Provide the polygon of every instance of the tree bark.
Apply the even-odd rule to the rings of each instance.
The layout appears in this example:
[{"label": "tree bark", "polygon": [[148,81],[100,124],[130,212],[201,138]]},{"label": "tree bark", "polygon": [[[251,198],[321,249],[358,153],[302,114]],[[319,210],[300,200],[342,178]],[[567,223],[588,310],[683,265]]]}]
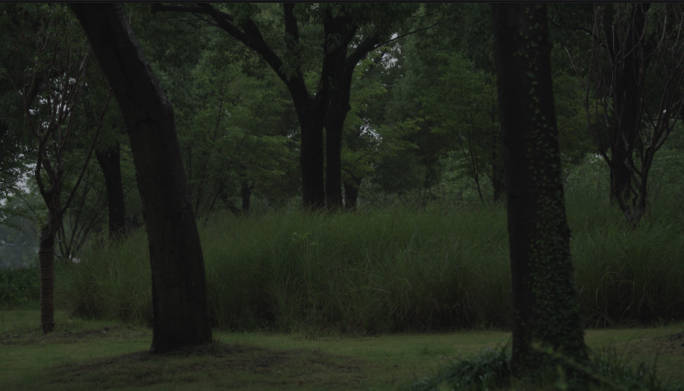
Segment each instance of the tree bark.
[{"label": "tree bark", "polygon": [[620,205],[629,203],[629,199],[632,194],[632,168],[630,164],[633,160],[636,139],[641,121],[642,108],[639,78],[644,77],[648,63],[643,64],[643,68],[639,69],[641,65],[638,60],[643,51],[645,37],[639,37],[643,33],[646,20],[646,13],[651,4],[638,4],[632,4],[632,23],[629,28],[626,52],[619,51],[618,55],[624,58],[616,58],[615,50],[611,51],[614,62],[622,62],[623,66],[616,78],[613,101],[615,105],[615,122],[612,129],[610,146],[612,163],[610,172],[611,188],[610,201],[614,202],[619,198]]},{"label": "tree bark", "polygon": [[251,212],[251,198],[252,188],[247,181],[246,181],[241,184],[242,210],[242,214],[247,215]]},{"label": "tree bark", "polygon": [[[338,103],[336,98],[334,99],[329,111],[326,123],[326,179],[325,185],[326,203],[326,207],[331,210],[338,210],[343,207],[342,190],[341,160],[342,140],[342,136],[345,118],[350,108],[349,103],[349,96],[347,91],[347,99],[340,98]],[[345,92],[339,92],[341,95]]]},{"label": "tree bark", "polygon": [[532,348],[533,342],[538,342],[580,362],[586,360],[587,352],[584,342],[569,246],[570,232],[567,225],[561,176],[561,166],[552,85],[550,57],[551,45],[548,35],[546,4],[523,4],[503,3],[492,5],[495,37],[495,53],[500,121],[504,148],[504,165],[506,184],[513,301],[515,311],[511,368],[515,376],[524,376],[555,361]]},{"label": "tree bark", "polygon": [[55,324],[54,313],[54,288],[55,276],[54,265],[55,249],[54,245],[56,236],[60,221],[58,216],[49,211],[46,222],[42,228],[39,239],[39,257],[40,279],[40,309],[41,329],[44,334],[50,333],[54,331]]},{"label": "tree bark", "polygon": [[500,201],[505,191],[504,173],[503,160],[501,156],[501,149],[500,132],[496,130],[492,132],[491,157],[491,182],[493,189],[493,202],[496,203]]},{"label": "tree bark", "polygon": [[148,238],[152,273],[153,337],[150,353],[162,353],[186,346],[206,343],[212,340],[203,257],[194,214],[190,203],[175,125],[173,108],[160,87],[133,33],[120,4],[90,3],[70,4],[87,36],[99,63],[113,90],[126,121],[136,172],[136,177],[144,212],[144,217]]},{"label": "tree bark", "polygon": [[8,126],[6,122],[3,118],[0,117],[0,141],[1,141],[8,129]]},{"label": "tree bark", "polygon": [[351,181],[347,182],[346,180],[344,183],[345,197],[345,208],[348,210],[356,210],[358,201],[359,188],[361,187],[362,178],[351,175]]},{"label": "tree bark", "polygon": [[121,175],[120,158],[120,147],[117,142],[102,152],[96,150],[96,157],[104,177],[107,195],[109,222],[108,224],[110,240],[117,240],[126,237],[125,199]]},{"label": "tree bark", "polygon": [[[334,16],[331,10],[327,10],[323,18],[324,38],[320,85],[315,95],[309,95],[301,65],[296,65],[294,71],[289,74],[283,73],[283,62],[276,52],[268,45],[255,22],[251,19],[243,20],[238,24],[234,16],[219,11],[207,3],[199,3],[196,7],[156,5],[152,5],[152,11],[186,12],[209,15],[213,20],[212,24],[223,30],[259,54],[286,85],[292,97],[298,116],[301,132],[300,164],[302,173],[303,201],[304,208],[314,210],[323,208],[326,204],[326,191],[331,191],[327,198],[333,209],[342,207],[341,182],[341,134],[344,120],[349,109],[349,101],[348,97],[354,68],[358,62],[379,44],[383,35],[377,32],[364,38],[362,42],[355,46],[354,51],[346,58],[347,49],[359,28],[350,15],[342,12]],[[285,33],[292,39],[287,45],[288,54],[300,60],[298,23],[294,11],[295,3],[283,3]],[[339,91],[343,91],[342,95],[347,94],[347,100],[338,97],[332,112],[337,114],[337,120],[328,120],[329,107]],[[326,146],[324,154],[323,135],[323,126],[326,126]],[[324,171],[327,176],[324,182]]]},{"label": "tree bark", "polygon": [[[312,97],[307,97],[304,102],[293,99],[300,124],[301,137],[300,163],[302,174],[303,205],[305,209],[312,210],[322,209],[325,205],[324,172],[323,168],[325,159],[323,145],[323,127],[328,106],[328,102]],[[291,93],[294,99],[295,94]]]}]

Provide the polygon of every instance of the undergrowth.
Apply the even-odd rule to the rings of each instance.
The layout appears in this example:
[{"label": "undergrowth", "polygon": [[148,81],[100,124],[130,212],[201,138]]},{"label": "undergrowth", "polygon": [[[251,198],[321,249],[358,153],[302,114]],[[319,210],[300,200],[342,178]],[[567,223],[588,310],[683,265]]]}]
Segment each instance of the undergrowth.
[{"label": "undergrowth", "polygon": [[[659,379],[657,373],[657,357],[652,360],[629,360],[619,354],[614,346],[591,353],[588,362],[580,365],[558,354],[550,353],[559,362],[565,362],[566,365],[551,366],[542,371],[539,367],[533,377],[514,378],[510,366],[511,356],[509,344],[495,349],[488,349],[474,356],[455,362],[431,376],[414,382],[404,389],[411,391],[445,391],[452,390],[477,391],[507,389],[538,390],[596,390],[625,391],[630,390],[653,391],[682,391],[681,385]],[[567,376],[572,370],[577,376],[573,377]]]},{"label": "undergrowth", "polygon": [[[261,329],[315,333],[335,332],[368,334],[398,331],[440,331],[468,328],[510,328],[511,320],[510,274],[505,209],[501,206],[459,206],[443,204],[420,209],[398,207],[333,214],[309,214],[294,210],[237,218],[227,215],[216,215],[200,228],[212,318],[216,327],[237,330]],[[629,228],[616,208],[585,191],[571,191],[567,199],[569,224],[572,231],[571,248],[584,320],[589,328],[684,320],[684,278],[682,212],[676,201],[658,203],[636,231]],[[150,273],[145,232],[138,231],[122,244],[107,244],[91,249],[57,281],[57,292],[69,311],[82,316],[119,319],[151,324]]]},{"label": "undergrowth", "polygon": [[29,307],[35,306],[40,297],[40,286],[39,273],[38,268],[25,268],[0,270],[0,309],[11,309]]}]

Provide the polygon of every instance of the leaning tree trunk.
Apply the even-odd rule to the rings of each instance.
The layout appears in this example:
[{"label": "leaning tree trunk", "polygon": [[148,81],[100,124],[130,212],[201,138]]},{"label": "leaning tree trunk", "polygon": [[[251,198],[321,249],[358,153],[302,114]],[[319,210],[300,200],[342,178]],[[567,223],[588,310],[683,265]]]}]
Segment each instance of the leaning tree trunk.
[{"label": "leaning tree trunk", "polygon": [[188,345],[203,344],[212,340],[203,257],[194,214],[190,203],[175,125],[173,109],[156,79],[133,33],[120,4],[90,3],[70,4],[82,26],[126,120],[133,156],[148,238],[152,273],[153,337],[150,353],[162,353]]},{"label": "leaning tree trunk", "polygon": [[584,361],[587,356],[580,319],[569,245],[570,232],[566,220],[557,129],[553,96],[550,58],[551,44],[548,34],[546,5],[505,3],[492,5],[495,37],[495,55],[497,74],[499,113],[504,149],[504,166],[506,183],[514,316],[514,324],[511,368],[515,376],[522,376],[544,367],[552,360],[532,347],[533,342],[539,342],[545,347],[561,350],[563,354],[578,361]]},{"label": "leaning tree trunk", "polygon": [[109,227],[109,234],[110,240],[115,240],[120,239],[126,236],[125,199],[121,175],[120,158],[120,147],[118,142],[103,151],[96,151],[96,157],[104,177],[108,203]]}]

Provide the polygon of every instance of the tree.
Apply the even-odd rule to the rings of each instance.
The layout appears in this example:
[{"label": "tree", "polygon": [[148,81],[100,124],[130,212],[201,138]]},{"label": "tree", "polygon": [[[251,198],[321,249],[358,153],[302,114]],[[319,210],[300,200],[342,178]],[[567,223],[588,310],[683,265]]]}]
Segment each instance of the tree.
[{"label": "tree", "polygon": [[523,376],[538,368],[542,368],[549,362],[546,356],[532,347],[534,342],[541,343],[543,347],[561,351],[565,355],[578,361],[586,361],[587,351],[584,342],[569,246],[570,232],[567,225],[561,176],[561,166],[552,85],[550,58],[551,44],[548,35],[546,4],[492,4],[494,28],[499,110],[499,118],[503,140],[512,280],[512,293],[515,312],[511,368],[515,376]]},{"label": "tree", "polygon": [[[197,65],[191,72],[193,79],[191,90],[198,102],[192,120],[180,127],[180,140],[189,178],[191,198],[198,216],[208,216],[214,208],[217,198],[222,200],[229,210],[238,215],[249,214],[252,191],[264,184],[274,184],[296,161],[288,145],[292,140],[281,132],[283,108],[291,109],[283,97],[284,89],[273,73],[267,69],[263,78],[245,75],[241,68],[249,66],[229,52],[221,50],[206,50]],[[235,188],[239,189],[242,207],[236,207],[230,196]],[[218,37],[222,42],[226,37]],[[251,64],[256,68],[259,64]]]},{"label": "tree", "polygon": [[[34,175],[38,188],[47,208],[47,216],[41,229],[39,244],[41,329],[46,334],[54,330],[54,280],[55,238],[62,225],[62,218],[72,201],[87,168],[109,100],[107,99],[98,119],[88,153],[81,165],[80,174],[64,202],[62,197],[67,173],[65,169],[65,149],[73,134],[74,115],[79,98],[85,85],[88,50],[87,41],[79,37],[73,21],[61,12],[61,7],[47,6],[39,19],[39,29],[35,36],[28,39],[23,35],[14,37],[14,45],[18,54],[9,65],[8,76],[21,104],[32,136],[37,142],[37,156]],[[35,50],[18,49],[28,42],[35,43]],[[32,105],[37,96],[38,104]]]},{"label": "tree", "polygon": [[492,78],[483,71],[477,69],[460,55],[447,56],[448,66],[439,79],[441,83],[428,89],[416,100],[422,104],[421,112],[428,119],[434,121],[433,132],[445,134],[451,139],[443,147],[445,151],[457,150],[462,169],[475,183],[480,199],[484,203],[480,182],[483,175],[489,178],[493,191],[493,201],[497,203],[503,192],[503,171],[501,153],[500,133],[498,128],[495,95]]},{"label": "tree", "polygon": [[592,56],[588,74],[585,103],[589,124],[601,155],[610,168],[611,200],[616,202],[630,225],[635,226],[647,210],[648,202],[648,178],[656,152],[662,147],[683,113],[684,97],[682,90],[684,83],[684,39],[681,35],[681,30],[684,25],[684,7],[679,3],[656,5],[637,3],[625,4],[604,4],[595,6]]},{"label": "tree", "polygon": [[[337,4],[329,3],[307,4],[283,3],[282,8],[282,25],[286,34],[275,37],[281,46],[272,45],[266,38],[274,38],[272,32],[265,29],[256,17],[261,10],[254,4],[231,4],[219,7],[203,3],[191,6],[168,6],[157,4],[153,5],[153,11],[170,11],[190,13],[221,29],[259,54],[286,85],[290,93],[297,112],[301,131],[300,163],[302,172],[303,202],[306,208],[318,209],[327,204],[334,209],[342,206],[341,167],[342,132],[345,119],[350,109],[350,89],[355,65],[370,52],[382,46],[394,22],[411,14],[417,6],[404,4],[394,6],[363,3],[353,4]],[[308,63],[319,59],[318,80],[315,95],[310,93],[311,87],[307,81]],[[322,28],[308,24],[309,19],[321,23]],[[312,37],[322,33],[322,40]],[[325,150],[323,132],[324,127],[326,131]]]},{"label": "tree", "polygon": [[211,327],[207,301],[206,280],[202,251],[193,211],[189,201],[187,187],[175,125],[173,108],[158,84],[125,16],[121,4],[82,4],[70,4],[87,36],[100,65],[112,88],[125,119],[137,174],[138,187],[144,211],[145,224],[148,236],[152,274],[153,336],[150,353],[164,353],[184,346],[202,344],[212,341]]}]

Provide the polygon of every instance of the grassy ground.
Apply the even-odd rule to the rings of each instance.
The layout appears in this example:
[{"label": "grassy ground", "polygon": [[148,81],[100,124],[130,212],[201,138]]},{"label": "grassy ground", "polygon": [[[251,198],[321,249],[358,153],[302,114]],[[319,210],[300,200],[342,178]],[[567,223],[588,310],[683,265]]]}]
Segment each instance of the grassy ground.
[{"label": "grassy ground", "polygon": [[[37,331],[40,314],[35,310],[0,311],[0,375],[3,390],[90,390],[101,389],[122,390],[143,388],[153,390],[224,390],[228,389],[259,390],[305,389],[312,390],[335,389],[392,390],[404,387],[417,379],[432,375],[455,360],[471,356],[484,348],[500,346],[510,340],[510,333],[501,331],[474,331],[434,334],[396,334],[360,337],[331,335],[313,338],[300,334],[214,332],[218,344],[191,351],[183,351],[166,357],[151,357],[146,353],[151,341],[151,329],[112,321],[89,321],[69,318],[64,311],[57,311],[57,329],[55,333],[45,336]],[[651,360],[658,354],[658,373],[664,378],[684,381],[684,335],[684,324],[647,328],[587,330],[587,344],[596,349],[612,346],[627,358]]]}]

